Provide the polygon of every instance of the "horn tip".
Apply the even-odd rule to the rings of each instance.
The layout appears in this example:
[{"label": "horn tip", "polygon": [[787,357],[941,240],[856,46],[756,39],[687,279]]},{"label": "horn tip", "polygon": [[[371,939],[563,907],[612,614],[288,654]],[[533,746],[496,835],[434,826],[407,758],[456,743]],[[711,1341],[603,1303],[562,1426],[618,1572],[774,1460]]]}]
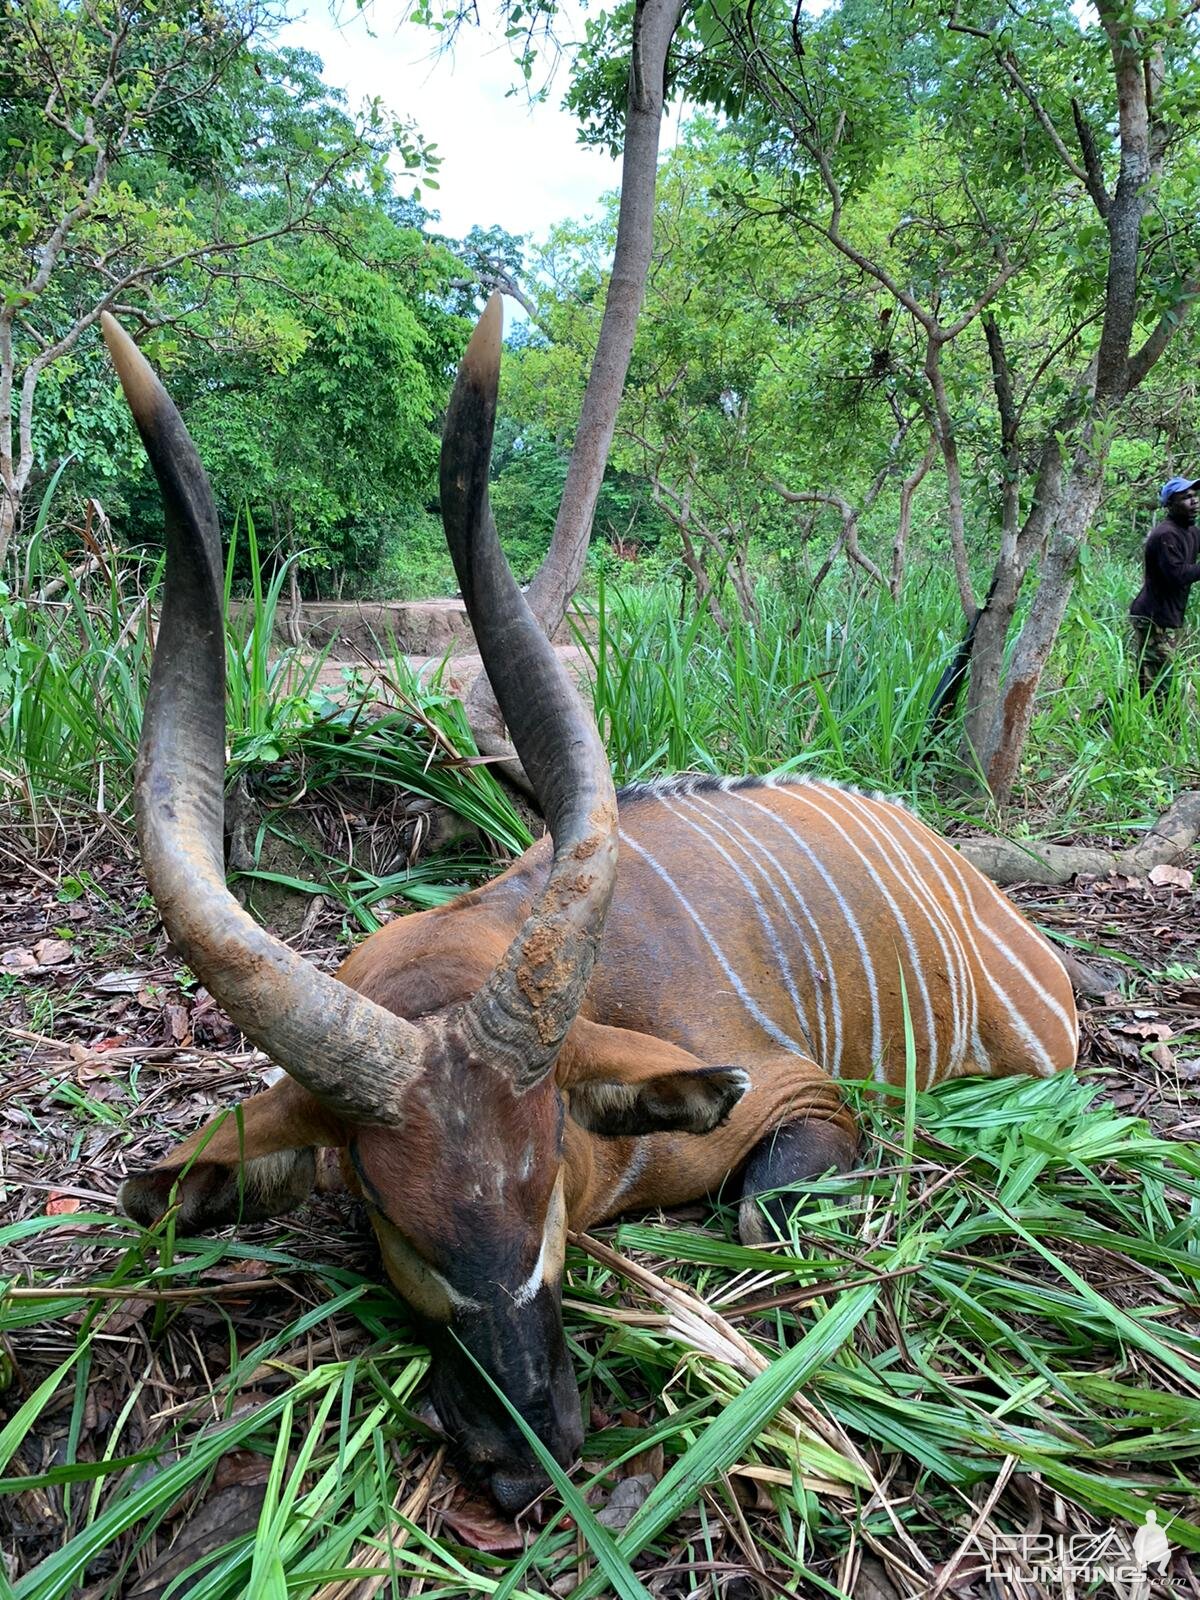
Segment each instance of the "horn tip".
[{"label": "horn tip", "polygon": [[158,418],[165,396],[149,362],[117,319],[106,310],[100,315],[101,331],[135,422],[144,430],[153,428]]},{"label": "horn tip", "polygon": [[461,371],[468,380],[482,388],[494,390],[498,387],[503,325],[503,296],[497,291],[492,294],[473,332],[462,361]]}]

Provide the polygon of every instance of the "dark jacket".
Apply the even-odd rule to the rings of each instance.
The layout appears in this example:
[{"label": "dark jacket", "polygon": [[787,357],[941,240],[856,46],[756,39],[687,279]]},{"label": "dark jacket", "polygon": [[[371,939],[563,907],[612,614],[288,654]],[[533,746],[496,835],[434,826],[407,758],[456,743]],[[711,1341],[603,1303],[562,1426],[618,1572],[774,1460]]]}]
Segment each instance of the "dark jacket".
[{"label": "dark jacket", "polygon": [[1130,606],[1131,615],[1147,618],[1161,627],[1178,628],[1183,624],[1190,586],[1200,580],[1200,565],[1196,562],[1200,549],[1200,526],[1183,527],[1169,515],[1153,527],[1144,544],[1144,585]]}]

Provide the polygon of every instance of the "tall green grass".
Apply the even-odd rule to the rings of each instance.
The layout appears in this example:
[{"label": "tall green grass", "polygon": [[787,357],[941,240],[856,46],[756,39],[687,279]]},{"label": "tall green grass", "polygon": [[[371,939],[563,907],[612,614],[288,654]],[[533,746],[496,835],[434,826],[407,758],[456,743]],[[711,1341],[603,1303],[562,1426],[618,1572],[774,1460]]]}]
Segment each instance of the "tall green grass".
[{"label": "tall green grass", "polygon": [[[959,761],[961,714],[934,737],[928,732],[928,703],[964,629],[950,575],[932,570],[915,578],[896,604],[876,587],[828,583],[803,610],[766,584],[759,590],[760,623],[751,627],[728,606],[729,632],[723,635],[707,613],[682,617],[667,588],[615,590],[601,583],[597,598],[597,642],[580,639],[593,663],[597,719],[620,783],[678,770],[743,773],[802,771],[902,794],[928,813],[963,805],[952,797],[972,791],[972,772]],[[1200,782],[1200,725],[1191,684],[1198,666],[1195,652],[1184,652],[1165,703],[1141,695],[1127,650],[1123,567],[1099,561],[1075,598],[1042,684],[1024,766],[1023,798],[1052,816],[1058,830],[1098,824],[1139,824],[1161,811],[1179,789]],[[976,821],[987,814],[976,801]]]},{"label": "tall green grass", "polygon": [[830,777],[895,787],[921,743],[928,701],[957,639],[952,597],[944,590],[906,601],[898,608],[876,593],[822,591],[819,604],[797,616],[784,596],[765,587],[759,594],[761,621],[753,626],[734,615],[726,636],[707,612],[680,619],[668,589],[617,591],[601,583],[596,603],[598,640],[584,643],[594,667],[596,716],[620,782],[677,770],[747,773],[812,769]]},{"label": "tall green grass", "polygon": [[[434,685],[421,685],[400,658],[388,669],[391,709],[378,715],[378,684],[347,667],[341,692],[318,688],[324,657],[278,646],[276,620],[289,571],[285,562],[266,576],[252,520],[248,517],[233,529],[225,576],[229,776],[261,787],[268,800],[353,782],[445,803],[473,824],[491,848],[516,854],[530,842],[528,829],[477,754],[461,705]],[[60,584],[51,601],[0,595],[4,648],[0,660],[0,792],[34,809],[40,797],[70,799],[130,821],[132,779],[162,583],[162,562],[138,552],[107,551],[97,572],[80,579],[62,557],[50,549],[31,553],[30,567]],[[248,547],[250,590],[247,606],[235,612],[228,604],[239,543]],[[407,878],[387,886],[363,884],[363,894],[379,898]],[[309,889],[327,886],[324,874],[297,885]]]},{"label": "tall green grass", "polygon": [[[963,625],[950,575],[935,569],[913,576],[900,602],[845,575],[802,605],[763,583],[756,627],[741,621],[732,603],[727,635],[706,614],[681,616],[673,588],[598,585],[595,640],[580,636],[593,668],[595,712],[619,783],[677,770],[748,773],[799,769],[904,795],[929,812],[973,786],[959,763],[957,722],[929,739],[926,708]],[[56,599],[43,605],[9,596],[0,600],[5,645],[0,663],[0,782],[26,798],[61,792],[124,812],[147,678],[161,566],[137,553],[108,552],[99,573],[79,583],[37,532],[28,564],[64,580]],[[1023,794],[1053,815],[1059,827],[1145,822],[1200,772],[1200,722],[1195,713],[1195,654],[1184,654],[1164,704],[1140,695],[1127,651],[1124,567],[1098,558],[1082,579],[1042,685],[1024,768]],[[505,849],[520,848],[528,836],[487,776],[443,761],[443,742],[465,756],[473,752],[469,731],[446,697],[415,684],[401,659],[389,671],[410,716],[372,727],[362,713],[336,717],[313,688],[320,661],[276,648],[274,626],[287,574],[286,564],[266,573],[249,519],[232,532],[229,575],[240,543],[249,551],[250,603],[226,635],[231,776],[296,759],[325,779],[339,762],[347,773],[401,785],[462,809]]]},{"label": "tall green grass", "polygon": [[157,568],[135,554],[112,556],[95,579],[77,583],[67,563],[57,556],[43,568],[63,578],[57,597],[44,602],[0,596],[0,623],[4,634],[0,684],[0,762],[6,784],[20,784],[25,793],[74,795],[102,809],[115,788],[118,797],[135,755],[149,659],[149,599],[157,588]]},{"label": "tall green grass", "polygon": [[1068,817],[1099,817],[1116,825],[1145,807],[1161,812],[1180,789],[1200,784],[1200,724],[1196,696],[1200,678],[1200,650],[1186,637],[1161,698],[1141,694],[1132,655],[1128,622],[1111,581],[1091,583],[1068,613],[1053,655],[1054,678],[1040,696],[1036,737],[1027,762],[1027,781]]}]

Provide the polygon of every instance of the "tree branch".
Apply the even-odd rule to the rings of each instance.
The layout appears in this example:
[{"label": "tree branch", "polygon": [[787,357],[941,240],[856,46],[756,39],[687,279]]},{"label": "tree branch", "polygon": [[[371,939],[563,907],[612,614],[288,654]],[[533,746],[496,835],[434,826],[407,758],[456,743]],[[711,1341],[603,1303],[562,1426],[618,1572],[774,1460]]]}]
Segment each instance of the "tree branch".
[{"label": "tree branch", "polygon": [[1086,187],[1101,217],[1107,217],[1109,206],[1111,202],[1104,179],[1103,169],[1093,131],[1084,117],[1077,98],[1072,97],[1071,104],[1073,119],[1084,162]]},{"label": "tree branch", "polygon": [[1140,385],[1166,349],[1171,340],[1190,314],[1196,301],[1200,296],[1200,271],[1195,271],[1183,284],[1174,306],[1165,311],[1140,348],[1129,360],[1125,387],[1130,391]]},{"label": "tree branch", "polygon": [[916,491],[932,466],[937,454],[937,438],[931,431],[924,455],[911,474],[906,477],[901,484],[897,528],[893,544],[890,582],[889,587],[893,600],[899,601],[902,583],[906,548],[911,527],[912,505]]},{"label": "tree branch", "polygon": [[828,491],[792,491],[776,480],[772,486],[785,502],[792,505],[813,504],[830,506],[839,512],[842,524],[839,542],[845,549],[849,559],[860,567],[884,589],[888,589],[887,581],[875,562],[861,550],[858,538],[858,513],[845,498]]},{"label": "tree branch", "polygon": [[1096,0],[1097,10],[1110,44],[1117,98],[1120,151],[1119,177],[1108,216],[1109,256],[1104,319],[1097,359],[1096,396],[1106,403],[1121,398],[1128,383],[1129,352],[1136,316],[1140,224],[1148,203],[1151,174],[1149,117],[1141,55],[1133,46],[1141,41],[1120,0]]}]

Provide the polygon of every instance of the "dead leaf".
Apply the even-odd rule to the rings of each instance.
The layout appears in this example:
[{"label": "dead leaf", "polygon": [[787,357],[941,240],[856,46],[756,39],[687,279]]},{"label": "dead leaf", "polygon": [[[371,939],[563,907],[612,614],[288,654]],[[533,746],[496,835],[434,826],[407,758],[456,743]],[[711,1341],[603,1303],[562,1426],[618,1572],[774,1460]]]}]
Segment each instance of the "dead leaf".
[{"label": "dead leaf", "polygon": [[78,1198],[55,1190],[51,1190],[45,1207],[45,1214],[51,1216],[76,1213],[81,1209],[82,1203]]},{"label": "dead leaf", "polygon": [[1140,1047],[1131,1038],[1123,1037],[1112,1029],[1103,1027],[1096,1030],[1096,1044],[1098,1049],[1109,1055],[1129,1062],[1132,1066],[1140,1063]]},{"label": "dead leaf", "polygon": [[126,1600],[161,1600],[169,1588],[175,1593],[181,1592],[173,1580],[191,1566],[256,1527],[266,1493],[264,1484],[235,1484],[209,1495],[197,1510],[192,1511],[164,1549],[162,1557],[131,1586],[123,1590]]},{"label": "dead leaf", "polygon": [[597,1512],[597,1521],[614,1532],[623,1530],[644,1503],[655,1486],[656,1480],[650,1473],[619,1479],[613,1489],[606,1506]]},{"label": "dead leaf", "polygon": [[853,1588],[854,1600],[899,1600],[899,1594],[883,1564],[871,1556],[862,1556],[859,1572]]},{"label": "dead leaf", "polygon": [[230,1259],[208,1270],[205,1275],[205,1283],[226,1284],[236,1284],[246,1281],[267,1278],[273,1276],[272,1269],[265,1260],[247,1258],[245,1259]]},{"label": "dead leaf", "polygon": [[218,1461],[213,1480],[213,1490],[220,1490],[237,1485],[248,1486],[267,1483],[270,1470],[270,1460],[258,1452],[240,1448],[225,1453]]},{"label": "dead leaf", "polygon": [[[664,1469],[664,1454],[662,1444],[658,1443],[627,1458],[623,1464],[623,1475],[630,1478],[648,1474],[657,1482],[662,1477]],[[628,1410],[624,1410],[619,1413],[619,1419],[622,1426],[636,1431],[644,1428],[643,1420],[638,1414]]]},{"label": "dead leaf", "polygon": [[[101,1380],[90,1383],[85,1402],[82,1430],[84,1438],[99,1434],[106,1434],[118,1409],[113,1386],[109,1381]],[[105,1323],[105,1332],[111,1333],[111,1326]]]},{"label": "dead leaf", "polygon": [[[152,1304],[149,1300],[134,1297],[125,1302],[113,1303],[114,1308],[106,1312],[102,1325],[106,1336],[114,1337],[125,1332],[141,1320],[151,1308]],[[81,1327],[94,1316],[94,1308],[88,1307],[72,1313],[63,1319],[70,1327]]]},{"label": "dead leaf", "polygon": [[270,1404],[271,1396],[268,1391],[261,1389],[246,1389],[239,1392],[234,1402],[229,1415],[222,1427],[228,1427]]},{"label": "dead leaf", "polygon": [[744,1477],[735,1470],[730,1473],[729,1484],[740,1506],[747,1510],[768,1515],[772,1514],[775,1508],[775,1502],[766,1483],[760,1480]]},{"label": "dead leaf", "polygon": [[218,1007],[206,990],[199,989],[193,1000],[190,1023],[193,1041],[218,1048],[234,1047],[239,1037],[239,1031]]},{"label": "dead leaf", "polygon": [[8,949],[0,955],[0,968],[7,971],[14,972],[27,971],[37,967],[39,961],[30,950],[20,947]]},{"label": "dead leaf", "polygon": [[1193,873],[1186,869],[1164,863],[1155,866],[1148,873],[1149,881],[1157,886],[1176,886],[1182,888],[1191,888],[1193,883]]},{"label": "dead leaf", "polygon": [[[29,1531],[45,1536],[56,1534],[65,1525],[54,1503],[43,1489],[34,1489],[13,1494],[8,1507],[10,1524],[24,1525]],[[30,1476],[30,1469],[17,1454],[8,1464],[8,1472],[17,1477]],[[6,1569],[0,1566],[0,1576]]]},{"label": "dead leaf", "polygon": [[54,966],[66,964],[74,958],[74,947],[71,942],[58,938],[44,938],[36,943],[33,948],[33,953],[38,963],[44,966]]},{"label": "dead leaf", "polygon": [[[989,1584],[981,1588],[988,1569],[985,1555],[980,1551],[968,1551],[952,1570],[948,1587],[942,1591],[955,1596],[968,1597],[972,1600],[979,1593],[994,1592],[994,1586]],[[929,1577],[931,1588],[942,1582],[949,1566],[949,1562],[937,1562],[930,1568]]]},{"label": "dead leaf", "polygon": [[107,1036],[94,1042],[88,1047],[91,1054],[102,1054],[108,1051],[118,1049],[129,1044],[131,1035],[125,1033]]},{"label": "dead leaf", "polygon": [[102,1080],[111,1079],[116,1071],[116,1064],[104,1058],[87,1055],[76,1064],[76,1080],[83,1085],[93,1085]]},{"label": "dead leaf", "polygon": [[515,1524],[502,1518],[489,1501],[459,1489],[448,1506],[442,1509],[441,1516],[464,1543],[482,1552],[493,1553],[509,1552],[524,1549],[525,1537]]},{"label": "dead leaf", "polygon": [[149,974],[145,971],[113,971],[92,980],[91,987],[97,993],[120,995],[136,994],[142,986]]},{"label": "dead leaf", "polygon": [[1153,1048],[1150,1053],[1151,1060],[1164,1071],[1173,1071],[1176,1063],[1174,1054],[1165,1043],[1159,1042]]},{"label": "dead leaf", "polygon": [[1133,1021],[1122,1023],[1114,1023],[1113,1027],[1118,1032],[1140,1038],[1162,1040],[1172,1037],[1174,1030],[1170,1025],[1162,1021]]}]

